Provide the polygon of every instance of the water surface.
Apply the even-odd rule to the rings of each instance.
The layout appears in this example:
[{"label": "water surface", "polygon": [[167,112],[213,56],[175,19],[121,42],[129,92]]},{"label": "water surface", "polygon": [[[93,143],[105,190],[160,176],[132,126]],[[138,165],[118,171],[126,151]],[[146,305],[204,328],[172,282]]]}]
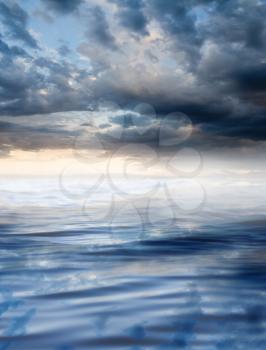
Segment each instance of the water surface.
[{"label": "water surface", "polygon": [[199,211],[175,211],[175,215],[170,214],[177,209],[155,196],[152,201],[138,198],[135,202],[123,203],[121,197],[110,221],[108,195],[106,190],[99,191],[94,202],[90,203],[63,197],[56,183],[45,180],[20,180],[4,179],[1,183],[0,286],[0,349],[16,350],[57,349],[64,350],[121,348],[133,350],[156,349],[227,349],[261,350],[266,348],[266,254],[266,220],[262,195],[249,187],[237,192],[241,199],[234,196],[228,199],[209,195],[206,205]]}]

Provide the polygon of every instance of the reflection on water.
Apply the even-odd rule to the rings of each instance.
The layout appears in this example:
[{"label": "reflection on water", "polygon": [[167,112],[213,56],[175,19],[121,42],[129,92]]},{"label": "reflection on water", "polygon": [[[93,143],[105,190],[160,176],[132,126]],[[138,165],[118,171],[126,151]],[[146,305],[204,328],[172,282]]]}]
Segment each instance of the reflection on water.
[{"label": "reflection on water", "polygon": [[[202,211],[195,213],[182,213],[169,223],[166,212],[162,216],[162,209],[167,207],[165,201],[156,199],[151,204],[139,199],[134,207],[121,206],[118,211],[119,215],[109,225],[105,219],[93,214],[98,206],[86,207],[85,214],[78,202],[74,204],[59,195],[53,186],[32,181],[14,185],[10,179],[1,185],[0,266],[0,349],[19,350],[54,349],[65,350],[119,348],[136,350],[153,349],[228,349],[261,350],[266,348],[266,254],[266,219],[263,215],[265,209],[256,192],[255,199],[248,192],[244,203],[244,190],[239,191],[242,198],[238,207],[234,204],[238,198],[232,198],[231,205],[222,205],[215,211],[215,203],[221,203],[221,196],[211,197]],[[106,192],[102,191],[100,201],[96,201],[102,213]],[[144,222],[151,215],[154,220]],[[149,215],[145,215],[148,207]]]}]

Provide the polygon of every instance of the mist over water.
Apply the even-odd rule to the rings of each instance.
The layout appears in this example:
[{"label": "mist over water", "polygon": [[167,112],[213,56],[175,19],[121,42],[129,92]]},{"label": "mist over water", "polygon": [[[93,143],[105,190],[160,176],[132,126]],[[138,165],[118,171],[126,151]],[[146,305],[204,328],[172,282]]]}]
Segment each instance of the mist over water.
[{"label": "mist over water", "polygon": [[[261,350],[266,348],[266,255],[266,223],[263,179],[230,181],[222,177],[218,179],[203,179],[200,185],[160,178],[160,183],[139,178],[126,182],[117,178],[115,184],[121,190],[120,194],[103,182],[97,191],[90,192],[94,180],[74,179],[64,179],[63,192],[56,180],[37,178],[2,178],[0,186],[1,197],[0,240],[0,350],[58,349],[63,350],[120,348],[133,350],[156,349],[227,349]],[[124,200],[123,193],[130,194],[130,200]],[[134,188],[140,191],[135,196]]]}]

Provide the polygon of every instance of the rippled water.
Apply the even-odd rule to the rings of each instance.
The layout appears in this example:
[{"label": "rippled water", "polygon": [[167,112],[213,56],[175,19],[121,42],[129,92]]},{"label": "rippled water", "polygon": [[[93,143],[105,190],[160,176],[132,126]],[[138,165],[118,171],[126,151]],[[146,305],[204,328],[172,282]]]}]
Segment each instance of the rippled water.
[{"label": "rippled water", "polygon": [[266,229],[265,207],[259,189],[253,188],[251,194],[249,186],[237,191],[239,197],[221,198],[218,191],[214,197],[208,194],[206,205],[198,212],[178,212],[171,217],[172,206],[156,196],[148,206],[143,198],[137,200],[135,206],[122,204],[109,222],[110,216],[100,216],[106,211],[108,193],[104,190],[98,194],[98,200],[90,207],[82,201],[67,199],[57,189],[57,184],[38,180],[19,180],[6,179],[1,183],[0,256],[0,349],[17,350],[58,349],[62,350],[119,348],[136,350],[153,349],[230,349],[261,350],[266,348]]}]

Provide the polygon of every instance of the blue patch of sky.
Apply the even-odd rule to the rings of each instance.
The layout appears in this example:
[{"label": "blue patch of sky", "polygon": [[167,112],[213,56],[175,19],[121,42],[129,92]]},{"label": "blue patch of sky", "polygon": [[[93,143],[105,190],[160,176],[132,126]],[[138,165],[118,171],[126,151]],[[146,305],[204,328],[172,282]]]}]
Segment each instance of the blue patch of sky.
[{"label": "blue patch of sky", "polygon": [[[74,16],[73,14],[61,15],[57,15],[50,12],[48,13],[46,7],[40,2],[31,0],[23,1],[23,8],[28,12],[29,16],[29,22],[28,27],[41,36],[37,39],[40,40],[41,44],[48,48],[56,50],[63,44],[65,44],[69,47],[72,52],[71,59],[73,63],[78,63],[79,59],[79,56],[76,51],[77,47],[84,38],[84,25],[78,16]],[[45,15],[46,14],[50,17],[52,17],[52,21],[49,21],[42,17],[41,12]]]}]

